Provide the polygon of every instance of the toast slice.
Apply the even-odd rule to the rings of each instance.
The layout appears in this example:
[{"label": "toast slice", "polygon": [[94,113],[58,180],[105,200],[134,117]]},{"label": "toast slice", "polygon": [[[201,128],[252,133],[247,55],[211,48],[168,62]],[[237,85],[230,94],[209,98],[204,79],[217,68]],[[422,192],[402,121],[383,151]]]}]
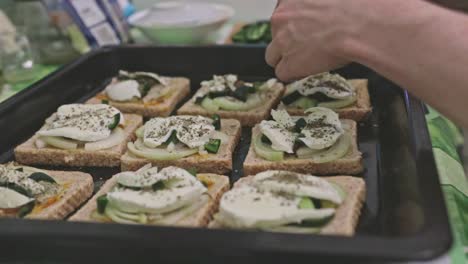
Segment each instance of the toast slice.
[{"label": "toast slice", "polygon": [[[32,219],[39,219],[56,220],[63,219],[78,208],[83,203],[92,195],[94,186],[92,176],[86,173],[71,171],[43,171],[48,175],[52,177],[64,189],[57,196],[50,199],[45,204],[37,204],[30,213],[25,216],[25,218]],[[0,209],[0,216],[4,216],[2,212]]]},{"label": "toast slice", "polygon": [[169,166],[175,166],[186,169],[194,168],[200,171],[212,173],[224,174],[230,172],[232,169],[232,154],[240,139],[241,131],[241,126],[238,120],[232,119],[221,119],[221,132],[225,133],[229,138],[227,143],[222,143],[217,154],[202,154],[204,155],[197,154],[176,160],[151,160],[139,157],[134,155],[128,151],[121,157],[121,171],[135,171],[149,163],[153,165],[161,168]]},{"label": "toast slice", "polygon": [[181,101],[190,94],[190,80],[182,77],[175,77],[170,79],[169,85],[171,90],[169,94],[156,100],[145,103],[141,100],[133,102],[119,102],[110,100],[103,91],[101,92],[86,102],[88,104],[100,104],[103,100],[107,100],[109,104],[115,107],[124,113],[137,114],[146,117],[169,116],[173,112],[177,105]]},{"label": "toast slice", "polygon": [[[335,161],[324,163],[317,163],[311,160],[305,159],[300,159],[286,155],[285,159],[281,161],[268,161],[257,155],[252,144],[251,144],[246,158],[244,162],[244,175],[253,175],[266,170],[286,170],[301,173],[310,173],[316,175],[357,174],[361,173],[364,168],[362,164],[362,153],[358,150],[357,139],[357,129],[356,122],[352,120],[341,120],[344,129],[350,133],[353,139],[350,149],[345,156]],[[260,129],[258,125],[252,129],[252,140],[260,133]]]},{"label": "toast slice", "polygon": [[[200,227],[207,226],[212,219],[213,214],[218,210],[219,202],[224,192],[229,191],[229,178],[226,176],[214,174],[197,174],[198,178],[207,182],[211,182],[211,185],[208,185],[208,194],[212,199],[205,205],[193,214],[171,225],[175,226]],[[114,177],[107,181],[97,193],[79,210],[75,214],[69,218],[69,221],[97,222],[90,216],[97,208],[96,201],[97,197],[105,194],[110,191],[110,189],[116,185],[116,178]]]},{"label": "toast slice", "polygon": [[[334,176],[332,177],[325,177],[323,178],[338,185],[345,191],[347,195],[343,203],[336,210],[334,218],[325,226],[321,229],[320,234],[332,235],[353,236],[359,219],[366,195],[366,187],[364,179],[350,176]],[[249,183],[252,180],[253,176],[248,176],[241,179],[235,183],[233,189]],[[224,228],[221,224],[215,221],[211,221],[208,228]]]},{"label": "toast slice", "polygon": [[[349,119],[357,121],[360,121],[364,119],[370,114],[372,110],[368,88],[368,79],[351,79],[353,80],[348,80],[353,87],[355,88],[357,96],[357,100],[354,104],[347,107],[333,110],[337,112],[342,119]],[[299,108],[292,106],[284,106],[290,115],[304,115],[304,109]]]},{"label": "toast slice", "polygon": [[120,165],[120,158],[127,148],[127,142],[135,138],[134,132],[138,127],[142,125],[143,120],[141,116],[130,114],[123,114],[126,122],[124,131],[125,135],[125,139],[120,144],[108,149],[106,149],[95,151],[88,151],[83,149],[67,150],[49,147],[38,149],[35,144],[36,135],[14,149],[16,161],[23,164],[32,165],[42,165],[69,166],[78,167],[82,166],[91,167],[116,167]]},{"label": "toast slice", "polygon": [[207,110],[201,106],[195,103],[195,98],[193,97],[180,108],[177,112],[178,115],[199,115],[211,117],[214,114],[218,114],[222,118],[228,118],[235,119],[239,120],[242,126],[253,126],[258,123],[265,119],[269,118],[271,109],[275,108],[278,104],[284,92],[284,85],[280,83],[276,83],[274,87],[267,93],[265,98],[263,104],[255,108],[251,109],[247,111],[234,111],[220,110],[213,112]]}]

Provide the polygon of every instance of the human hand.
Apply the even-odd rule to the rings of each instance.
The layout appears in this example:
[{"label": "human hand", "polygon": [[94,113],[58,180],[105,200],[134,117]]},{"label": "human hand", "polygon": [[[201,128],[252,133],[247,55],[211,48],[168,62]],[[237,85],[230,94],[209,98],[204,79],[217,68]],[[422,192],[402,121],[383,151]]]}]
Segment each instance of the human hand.
[{"label": "human hand", "polygon": [[346,64],[351,61],[347,53],[347,47],[352,44],[350,36],[360,28],[359,13],[363,3],[359,0],[279,0],[278,5],[271,18],[271,22],[273,39],[266,51],[266,60],[269,65],[276,68],[276,74],[279,79],[287,81],[334,69]]}]

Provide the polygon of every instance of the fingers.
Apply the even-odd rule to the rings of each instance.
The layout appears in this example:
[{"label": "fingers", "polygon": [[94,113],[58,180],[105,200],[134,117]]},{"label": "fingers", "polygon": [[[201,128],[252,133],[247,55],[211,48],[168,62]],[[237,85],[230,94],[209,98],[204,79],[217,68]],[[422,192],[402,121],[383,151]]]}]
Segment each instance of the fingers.
[{"label": "fingers", "polygon": [[266,50],[265,59],[268,65],[272,66],[270,67],[275,67],[281,59],[281,50],[279,46],[275,40],[273,40],[268,46]]}]

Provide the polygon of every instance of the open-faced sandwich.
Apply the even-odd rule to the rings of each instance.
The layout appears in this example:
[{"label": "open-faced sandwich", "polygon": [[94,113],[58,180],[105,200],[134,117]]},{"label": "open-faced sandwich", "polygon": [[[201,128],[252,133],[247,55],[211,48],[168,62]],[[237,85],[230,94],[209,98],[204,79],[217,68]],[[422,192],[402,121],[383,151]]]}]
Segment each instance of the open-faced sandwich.
[{"label": "open-faced sandwich", "polygon": [[80,172],[66,171],[50,171],[42,170],[10,163],[11,164],[0,165],[0,217],[13,217],[43,219],[62,219],[71,213],[90,197],[93,191],[93,182],[92,177],[88,174]]},{"label": "open-faced sandwich", "polygon": [[124,113],[132,113],[141,115],[146,117],[167,116],[175,109],[176,105],[189,95],[190,91],[190,79],[181,77],[165,77],[149,72],[129,72],[120,70],[117,77],[113,78],[110,84],[106,87],[104,91],[88,101],[88,103],[95,103],[99,104],[104,103],[114,106]]},{"label": "open-faced sandwich", "polygon": [[338,114],[327,108],[317,107],[305,110],[306,116],[291,116],[284,110],[272,110],[273,120],[265,120],[252,129],[252,142],[244,164],[244,173],[248,175],[271,169],[286,170],[323,175],[340,174],[357,174],[363,172],[362,156],[357,147],[357,131],[356,122],[352,120],[339,119]]},{"label": "open-faced sandwich", "polygon": [[366,191],[365,182],[360,178],[348,176],[340,176],[320,178],[315,176],[285,171],[266,171],[253,176],[245,177],[236,182],[233,189],[225,193],[221,199],[218,212],[209,226],[213,228],[228,228],[261,230],[265,231],[310,234],[314,233],[353,236],[364,200]]},{"label": "open-faced sandwich", "polygon": [[69,220],[74,221],[89,221],[109,223],[165,225],[182,226],[206,226],[212,218],[213,213],[217,210],[219,200],[223,193],[229,189],[229,179],[225,176],[213,174],[198,174],[194,175],[184,169],[173,167],[167,167],[159,171],[157,167],[153,167],[149,164],[134,172],[123,172],[116,175],[106,182],[97,194]]},{"label": "open-faced sandwich", "polygon": [[327,72],[322,74],[313,75],[292,83],[287,86],[285,94],[282,99],[282,106],[292,115],[303,115],[305,110],[315,106],[333,109],[338,113],[341,118],[351,119],[357,121],[364,119],[371,111],[371,105],[368,90],[368,83],[367,79],[357,79],[347,80],[338,74],[332,74]]},{"label": "open-faced sandwich", "polygon": [[136,141],[128,143],[128,151],[122,156],[121,163],[122,171],[130,170],[134,171],[148,163],[161,167],[172,166],[176,166],[187,169],[190,168],[195,168],[199,171],[217,173],[226,173],[232,170],[232,153],[240,138],[241,128],[239,121],[232,119],[220,119],[218,115],[211,118],[200,116],[171,116],[169,117],[159,117],[151,119],[136,131],[137,138]]},{"label": "open-faced sandwich", "polygon": [[180,115],[197,115],[210,116],[215,113],[219,115],[223,118],[231,118],[239,120],[243,126],[252,126],[269,117],[270,110],[277,105],[284,91],[284,86],[275,79],[271,79],[265,82],[258,82],[252,83],[239,80],[237,75],[228,74],[219,76],[215,75],[212,80],[202,82],[201,87],[190,100],[176,112]]},{"label": "open-faced sandwich", "polygon": [[31,164],[54,165],[77,166],[114,167],[120,165],[120,158],[126,149],[127,142],[133,138],[134,131],[142,124],[142,117],[137,115],[129,114],[123,114],[117,109],[111,106],[104,104],[72,104],[59,107],[56,113],[55,113],[45,121],[45,125],[30,139],[16,148],[15,153],[16,160],[23,164]]}]

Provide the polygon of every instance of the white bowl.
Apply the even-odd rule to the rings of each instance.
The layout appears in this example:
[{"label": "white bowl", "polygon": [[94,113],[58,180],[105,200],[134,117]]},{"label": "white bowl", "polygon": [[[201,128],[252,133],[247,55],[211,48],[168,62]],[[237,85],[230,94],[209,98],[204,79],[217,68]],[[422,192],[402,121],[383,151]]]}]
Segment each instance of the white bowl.
[{"label": "white bowl", "polygon": [[173,1],[158,3],[147,9],[137,12],[129,18],[129,24],[141,30],[147,38],[159,44],[193,44],[202,43],[207,40],[211,33],[215,32],[234,15],[234,11],[232,7],[226,5],[203,2],[184,2]]}]

